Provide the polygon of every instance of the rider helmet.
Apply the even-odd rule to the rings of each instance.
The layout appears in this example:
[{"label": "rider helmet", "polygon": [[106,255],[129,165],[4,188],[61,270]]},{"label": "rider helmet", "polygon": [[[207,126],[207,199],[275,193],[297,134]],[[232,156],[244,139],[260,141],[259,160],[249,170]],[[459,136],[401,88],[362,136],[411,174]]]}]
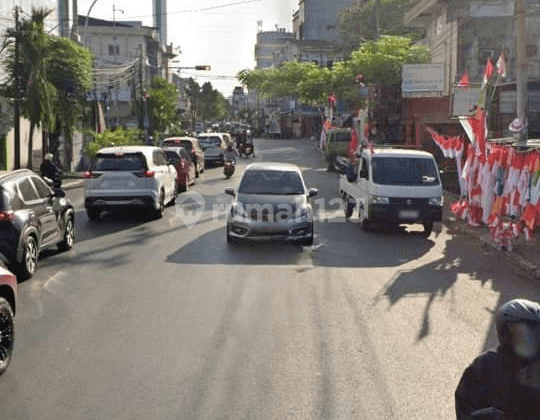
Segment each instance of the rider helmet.
[{"label": "rider helmet", "polygon": [[53,155],[50,153],[46,153],[44,157],[44,160],[52,161],[53,159]]},{"label": "rider helmet", "polygon": [[496,328],[499,341],[503,346],[510,346],[518,356],[525,358],[537,355],[540,348],[540,338],[538,334],[540,331],[540,304],[524,299],[514,299],[504,304],[497,310],[496,317]]}]

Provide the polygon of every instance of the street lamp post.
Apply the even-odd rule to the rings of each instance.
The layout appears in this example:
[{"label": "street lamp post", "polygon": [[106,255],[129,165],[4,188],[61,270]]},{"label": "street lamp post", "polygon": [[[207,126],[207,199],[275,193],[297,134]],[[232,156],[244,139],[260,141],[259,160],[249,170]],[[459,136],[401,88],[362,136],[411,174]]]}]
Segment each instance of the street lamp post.
[{"label": "street lamp post", "polygon": [[89,8],[86,16],[85,25],[85,44],[84,42],[85,47],[87,47],[88,41],[87,33],[88,29],[88,22],[90,13],[97,0],[94,0]]}]

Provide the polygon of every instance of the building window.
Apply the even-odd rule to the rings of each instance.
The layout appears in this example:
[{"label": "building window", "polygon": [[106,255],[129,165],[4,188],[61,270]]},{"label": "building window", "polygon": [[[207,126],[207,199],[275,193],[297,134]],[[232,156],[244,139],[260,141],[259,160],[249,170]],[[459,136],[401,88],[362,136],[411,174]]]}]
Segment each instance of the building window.
[{"label": "building window", "polygon": [[118,56],[119,54],[119,46],[117,45],[109,45],[108,47],[109,55],[112,56]]}]

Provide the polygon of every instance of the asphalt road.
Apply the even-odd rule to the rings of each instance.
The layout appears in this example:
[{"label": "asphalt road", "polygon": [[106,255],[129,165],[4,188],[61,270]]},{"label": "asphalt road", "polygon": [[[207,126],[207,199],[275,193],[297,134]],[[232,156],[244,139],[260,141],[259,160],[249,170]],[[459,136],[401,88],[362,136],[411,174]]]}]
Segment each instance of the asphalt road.
[{"label": "asphalt road", "polygon": [[[310,141],[256,140],[256,159],[242,159],[234,178],[225,182],[221,168],[207,169],[193,189],[205,197],[206,209],[194,226],[183,223],[193,206],[181,197],[178,206],[167,207],[164,219],[152,220],[133,212],[112,214],[97,222],[88,221],[84,212],[82,188],[67,192],[77,208],[78,241],[68,253],[46,252],[33,279],[20,284],[14,361],[5,375],[0,378],[0,419],[175,419],[453,419],[453,393],[464,367],[480,352],[494,345],[493,311],[500,303],[517,296],[537,299],[539,287],[512,270],[497,255],[467,236],[453,236],[442,226],[428,239],[422,238],[419,230],[365,233],[355,221],[344,222],[341,210],[329,201],[337,195],[338,175],[326,172],[323,159]],[[227,246],[225,239],[224,216],[213,211],[230,202],[223,189],[236,183],[241,167],[254,160],[297,162],[303,168],[308,187],[319,187],[318,206],[321,210],[313,248],[288,245]]]}]

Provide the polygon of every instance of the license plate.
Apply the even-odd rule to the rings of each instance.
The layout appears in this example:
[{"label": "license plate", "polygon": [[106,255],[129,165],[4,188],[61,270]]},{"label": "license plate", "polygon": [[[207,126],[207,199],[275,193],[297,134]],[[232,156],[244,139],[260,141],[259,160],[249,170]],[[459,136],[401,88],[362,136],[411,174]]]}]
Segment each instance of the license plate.
[{"label": "license plate", "polygon": [[399,218],[404,219],[417,219],[419,216],[419,212],[416,210],[401,210],[399,213]]}]

